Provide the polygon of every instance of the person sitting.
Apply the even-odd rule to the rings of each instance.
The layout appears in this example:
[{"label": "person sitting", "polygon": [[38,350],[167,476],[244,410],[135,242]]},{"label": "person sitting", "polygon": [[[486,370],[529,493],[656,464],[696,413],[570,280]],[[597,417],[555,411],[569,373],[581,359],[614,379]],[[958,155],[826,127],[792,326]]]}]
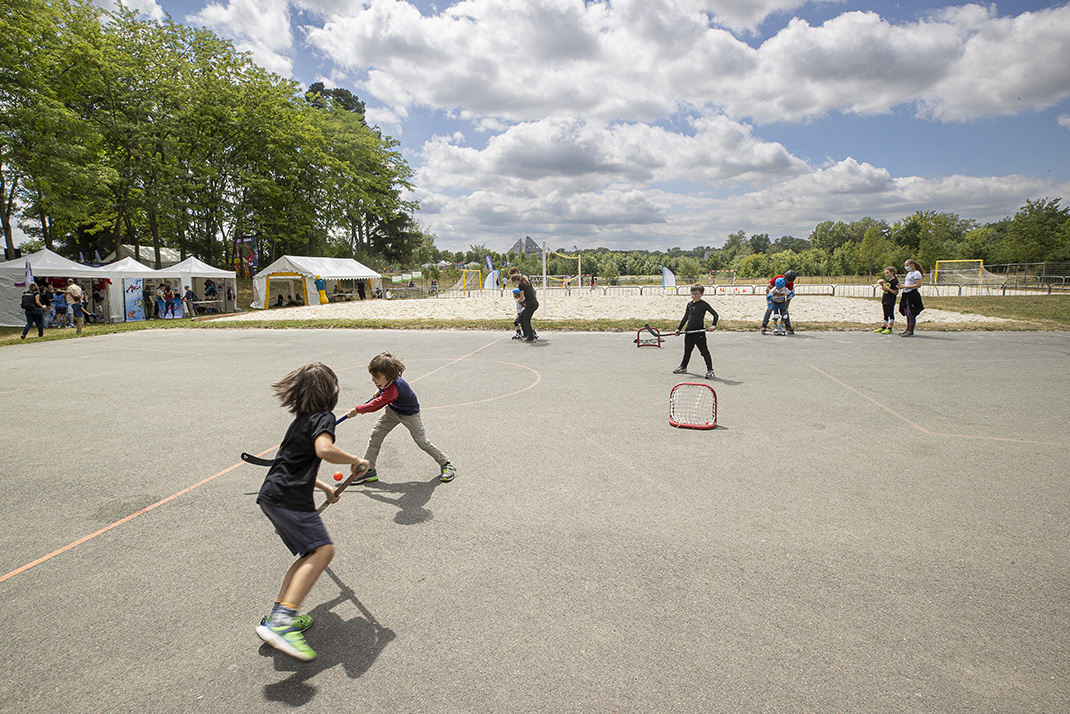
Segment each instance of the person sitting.
[{"label": "person sitting", "polygon": [[296,305],[293,296],[288,294],[287,297],[286,306],[292,306]]},{"label": "person sitting", "polygon": [[283,307],[284,305],[284,299],[282,294],[280,293],[277,297],[275,304],[276,307]]},{"label": "person sitting", "polygon": [[297,293],[294,298],[293,304],[296,306],[302,306],[305,304],[303,296],[301,293]]}]

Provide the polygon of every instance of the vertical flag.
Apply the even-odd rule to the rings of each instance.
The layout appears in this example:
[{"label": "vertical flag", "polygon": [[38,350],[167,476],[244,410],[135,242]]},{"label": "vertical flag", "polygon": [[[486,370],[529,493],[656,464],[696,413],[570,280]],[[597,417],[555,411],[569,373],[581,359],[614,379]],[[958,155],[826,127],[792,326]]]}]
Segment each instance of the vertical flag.
[{"label": "vertical flag", "polygon": [[15,283],[16,286],[28,288],[33,281],[32,267],[29,259],[26,259],[25,264],[24,282],[20,283]]}]

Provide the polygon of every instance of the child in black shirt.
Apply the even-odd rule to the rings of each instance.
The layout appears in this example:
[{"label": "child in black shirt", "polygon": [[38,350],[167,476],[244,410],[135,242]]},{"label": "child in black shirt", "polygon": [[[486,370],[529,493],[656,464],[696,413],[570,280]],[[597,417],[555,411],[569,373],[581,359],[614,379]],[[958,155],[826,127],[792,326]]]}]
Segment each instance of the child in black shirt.
[{"label": "child in black shirt", "polygon": [[899,285],[895,268],[887,267],[884,272],[884,278],[877,283],[882,290],[882,307],[883,313],[882,326],[873,331],[884,334],[892,334],[894,329],[896,300],[899,292]]},{"label": "child in black shirt", "polygon": [[353,475],[367,470],[368,462],[337,447],[334,442],[335,419],[332,412],[337,403],[339,391],[337,377],[329,367],[319,363],[311,363],[291,372],[272,387],[282,404],[295,415],[261,488],[257,502],[293,555],[298,557],[286,573],[277,599],[270,613],[261,622],[256,632],[264,642],[304,662],[315,658],[316,654],[307,644],[302,633],[312,624],[312,616],[296,614],[303,600],[334,555],[333,545],[313,502],[313,492],[316,487],[326,492],[328,503],[339,500],[332,486],[318,479],[317,474],[321,459],[336,464],[351,464]]},{"label": "child in black shirt", "polygon": [[719,318],[716,311],[702,299],[705,287],[700,284],[694,284],[691,289],[691,301],[688,305],[676,331],[676,335],[686,328],[687,334],[684,335],[684,355],[680,366],[672,372],[676,374],[685,373],[693,350],[697,346],[701,355],[705,361],[707,370],[705,378],[710,379],[715,378],[711,356],[707,346],[705,333],[701,332],[704,328],[704,316],[707,312],[712,315],[713,323],[706,331],[714,331]]}]

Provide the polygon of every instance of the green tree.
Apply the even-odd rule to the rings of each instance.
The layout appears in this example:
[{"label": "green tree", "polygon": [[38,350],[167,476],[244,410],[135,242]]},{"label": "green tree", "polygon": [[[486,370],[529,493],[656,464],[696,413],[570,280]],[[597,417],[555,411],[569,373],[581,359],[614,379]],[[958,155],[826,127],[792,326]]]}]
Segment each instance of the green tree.
[{"label": "green tree", "polygon": [[848,225],[842,222],[824,221],[815,227],[809,238],[811,246],[831,253],[848,241],[851,237]]},{"label": "green tree", "polygon": [[704,272],[700,263],[697,259],[690,257],[681,257],[677,263],[675,273],[686,282],[694,283]]},{"label": "green tree", "polygon": [[867,229],[858,249],[858,269],[868,274],[880,273],[887,262],[893,246],[880,226],[872,226]]},{"label": "green tree", "polygon": [[1050,199],[1046,198],[1034,201],[1030,200],[1015,215],[1007,227],[1007,244],[1001,252],[1005,262],[1039,262],[1070,259],[1070,244],[1066,239],[1068,228],[1066,224],[1070,219],[1070,209],[1060,208],[1060,198]]}]

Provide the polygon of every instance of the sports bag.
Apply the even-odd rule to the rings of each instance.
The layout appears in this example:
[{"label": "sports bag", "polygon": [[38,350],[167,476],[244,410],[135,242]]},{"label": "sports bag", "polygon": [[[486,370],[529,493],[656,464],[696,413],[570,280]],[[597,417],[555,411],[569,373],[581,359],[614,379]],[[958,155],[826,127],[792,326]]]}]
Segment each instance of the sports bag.
[{"label": "sports bag", "polygon": [[21,308],[24,310],[28,310],[36,308],[36,305],[33,293],[27,292],[21,295]]}]

